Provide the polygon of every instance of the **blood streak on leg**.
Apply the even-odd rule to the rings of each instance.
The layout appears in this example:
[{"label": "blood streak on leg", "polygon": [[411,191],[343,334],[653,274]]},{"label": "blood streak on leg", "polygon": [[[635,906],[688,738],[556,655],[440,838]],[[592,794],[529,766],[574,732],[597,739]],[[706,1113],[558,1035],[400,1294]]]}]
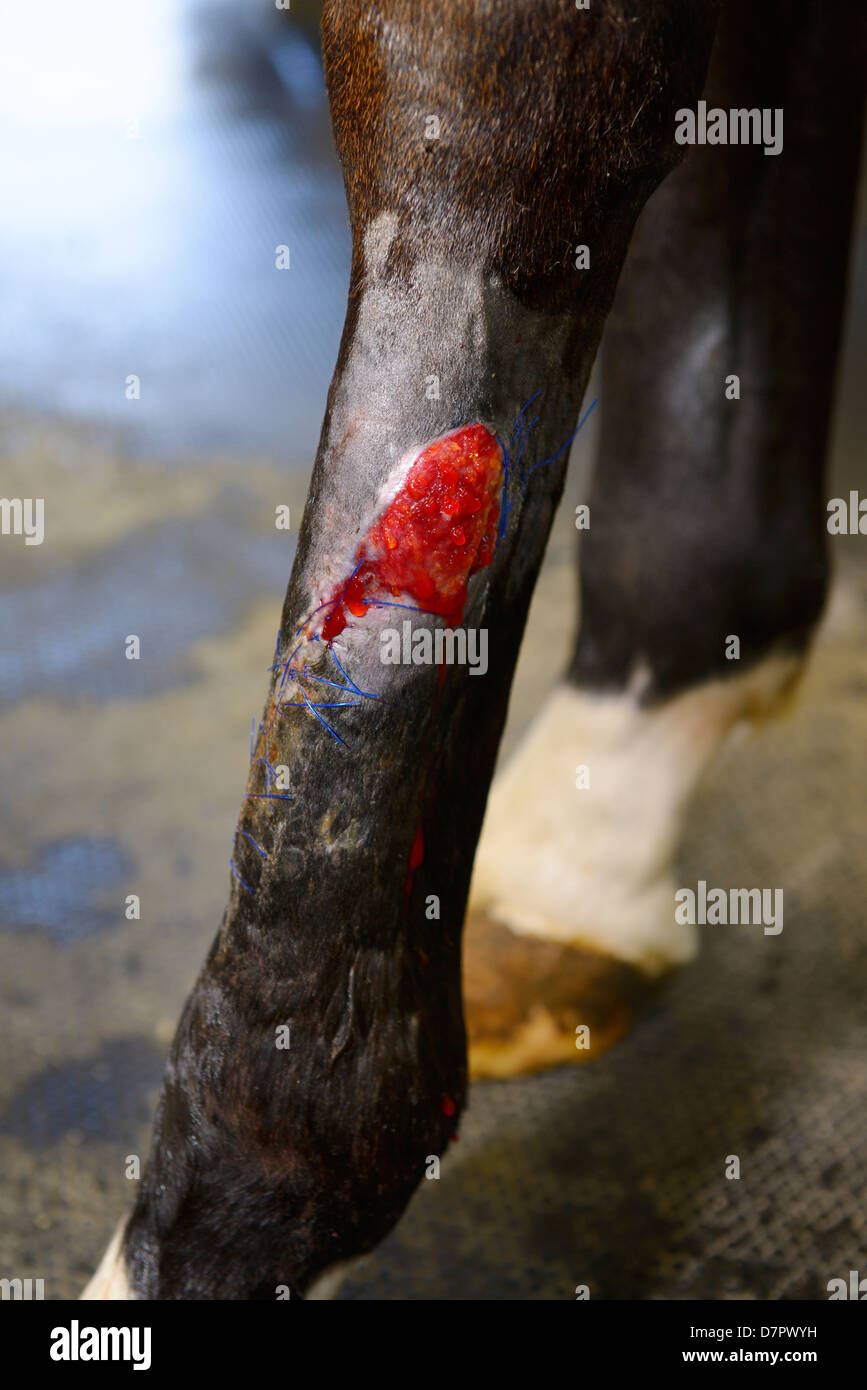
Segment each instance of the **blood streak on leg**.
[{"label": "blood streak on leg", "polygon": [[410,855],[408,872],[405,887],[405,894],[408,898],[411,889],[415,871],[423,861],[424,855],[424,838],[420,820],[416,828]]}]

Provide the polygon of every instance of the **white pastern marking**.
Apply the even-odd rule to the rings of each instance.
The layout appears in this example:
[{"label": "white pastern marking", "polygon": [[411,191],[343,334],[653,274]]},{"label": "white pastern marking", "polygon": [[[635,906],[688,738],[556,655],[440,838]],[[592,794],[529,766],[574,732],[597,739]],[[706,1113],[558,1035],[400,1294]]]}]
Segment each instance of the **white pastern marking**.
[{"label": "white pastern marking", "polygon": [[317,1277],[305,1295],[305,1301],[323,1301],[335,1298],[343,1282],[350,1272],[360,1261],[362,1257],[357,1257],[333,1266]]},{"label": "white pastern marking", "polygon": [[[557,687],[514,757],[492,786],[474,869],[469,909],[482,910],[519,933],[590,946],[656,975],[693,957],[696,949],[696,928],[675,922],[675,885],[670,866],[681,833],[688,800],[709,761],[735,723],[766,707],[792,682],[801,664],[796,658],[773,657],[742,675],[706,683],[659,705],[643,709],[631,692],[613,696],[591,694],[564,686]],[[589,787],[576,787],[576,768],[588,767]]]},{"label": "white pastern marking", "polygon": [[96,1271],[79,1297],[81,1301],[126,1301],[134,1299],[128,1280],[125,1261],[121,1249],[121,1244],[126,1224],[126,1218],[119,1223]]}]

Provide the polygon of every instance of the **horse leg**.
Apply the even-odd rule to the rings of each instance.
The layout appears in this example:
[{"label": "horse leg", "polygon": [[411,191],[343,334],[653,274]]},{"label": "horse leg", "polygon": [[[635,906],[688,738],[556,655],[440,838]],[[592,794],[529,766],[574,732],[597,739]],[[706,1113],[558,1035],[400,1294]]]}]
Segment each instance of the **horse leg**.
[{"label": "horse leg", "polygon": [[[770,714],[795,684],[824,604],[828,577],[823,472],[842,319],[863,104],[863,19],[842,1],[796,15],[784,0],[732,0],[720,21],[705,92],[709,108],[784,108],[784,149],[766,156],[761,145],[709,145],[694,149],[651,199],[637,225],[603,344],[600,451],[580,557],[581,621],[573,661],[511,763],[493,786],[476,862],[466,946],[466,988],[471,1067],[477,1075],[507,1075],[558,1062],[588,1060],[623,1035],[657,979],[696,951],[695,927],[676,921],[672,861],[692,791],[733,725]],[[588,1025],[587,1047],[576,1048],[576,1027]],[[576,768],[582,765],[588,785],[576,790]]]}]

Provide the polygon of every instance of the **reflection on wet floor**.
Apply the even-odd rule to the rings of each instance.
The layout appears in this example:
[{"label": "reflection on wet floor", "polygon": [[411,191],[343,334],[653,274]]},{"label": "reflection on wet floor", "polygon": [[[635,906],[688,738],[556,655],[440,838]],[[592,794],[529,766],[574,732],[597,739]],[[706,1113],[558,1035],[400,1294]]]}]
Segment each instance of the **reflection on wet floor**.
[{"label": "reflection on wet floor", "polygon": [[[349,266],[349,238],[342,182],[333,152],[319,59],[305,35],[284,25],[270,5],[252,0],[148,0],[146,6],[83,0],[72,7],[6,6],[0,25],[0,305],[0,381],[3,401],[43,412],[96,419],[129,431],[129,446],[144,455],[190,449],[265,453],[293,467],[310,466],[318,437],[323,397],[337,351]],[[291,269],[277,270],[275,250],[289,245]],[[140,378],[140,399],[126,398],[130,376]]]},{"label": "reflection on wet floor", "polygon": [[159,1084],[163,1061],[163,1051],[147,1038],[130,1038],[104,1044],[96,1054],[86,1059],[48,1067],[12,1095],[0,1121],[0,1133],[26,1133],[30,1144],[38,1153],[71,1133],[83,1140],[118,1142],[125,1137],[128,1144],[134,1143],[139,1127],[149,1119],[149,1095]]},{"label": "reflection on wet floor", "polygon": [[[197,639],[216,634],[234,623],[252,598],[262,592],[278,592],[285,582],[295,549],[282,531],[260,536],[244,522],[249,499],[243,492],[233,508],[148,526],[79,564],[71,573],[63,572],[34,585],[0,594],[0,628],[5,638],[0,654],[0,703],[40,692],[62,695],[66,699],[86,697],[138,699],[192,679],[188,649]],[[140,661],[125,659],[125,636],[138,636],[142,653]],[[66,616],[61,627],[54,622],[59,612]]]},{"label": "reflection on wet floor", "polygon": [[0,872],[0,928],[7,930],[41,929],[59,944],[74,942],[83,935],[120,923],[123,919],[117,904],[101,905],[95,900],[104,889],[123,884],[135,871],[130,856],[115,840],[104,839],[72,839],[44,846],[35,869]]},{"label": "reflection on wet floor", "polygon": [[[74,7],[4,7],[0,22],[0,431],[4,495],[45,498],[45,543],[27,548],[14,536],[0,544],[0,1006],[6,1067],[0,1081],[0,1272],[38,1260],[49,1268],[48,1298],[72,1294],[84,1277],[95,1193],[119,1210],[129,1198],[123,1157],[143,1146],[173,1019],[219,920],[252,716],[258,715],[345,307],[349,240],[342,181],[334,158],[319,57],[309,36],[265,0],[149,0],[145,6],[83,0]],[[275,530],[275,507],[291,505],[292,533]],[[141,638],[140,660],[124,659],[128,634]],[[290,246],[291,270],[274,266],[278,245]],[[140,920],[125,916],[128,893],[140,898]]]}]

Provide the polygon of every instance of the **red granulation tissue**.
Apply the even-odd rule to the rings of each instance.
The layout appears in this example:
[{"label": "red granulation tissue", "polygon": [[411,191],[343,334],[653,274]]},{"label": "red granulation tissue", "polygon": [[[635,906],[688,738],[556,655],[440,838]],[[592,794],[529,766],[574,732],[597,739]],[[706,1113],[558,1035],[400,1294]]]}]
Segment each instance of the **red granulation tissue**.
[{"label": "red granulation tissue", "polygon": [[335,602],[322,627],[322,637],[329,642],[355,617],[363,616],[372,602],[400,601],[438,615],[454,625],[462,620],[469,578],[490,563],[495,549],[503,462],[502,450],[494,435],[481,423],[462,427],[425,447],[411,466],[402,488],[373,525],[356,553],[355,574],[331,596]]}]

